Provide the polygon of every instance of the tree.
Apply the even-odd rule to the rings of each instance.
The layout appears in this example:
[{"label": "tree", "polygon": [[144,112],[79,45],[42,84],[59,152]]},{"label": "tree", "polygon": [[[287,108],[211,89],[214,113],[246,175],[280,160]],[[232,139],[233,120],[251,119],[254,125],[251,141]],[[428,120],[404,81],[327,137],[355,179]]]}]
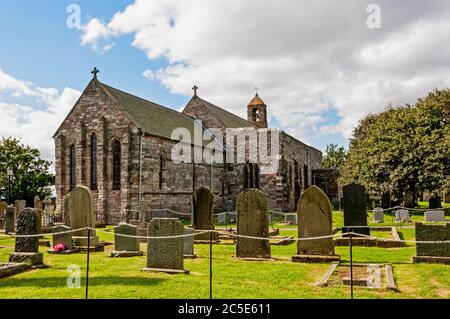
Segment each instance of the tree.
[{"label": "tree", "polygon": [[[0,142],[0,196],[7,200],[10,195],[11,204],[15,199],[26,199],[28,204],[32,203],[34,196],[39,196],[42,198],[51,192],[50,186],[54,185],[55,179],[54,175],[49,172],[51,162],[41,159],[39,150],[21,144],[20,140],[12,138],[3,138]],[[8,177],[7,170],[11,170],[12,176]]]},{"label": "tree", "polygon": [[323,168],[330,169],[340,169],[344,163],[346,156],[346,152],[343,146],[340,146],[340,147],[336,144],[330,144],[325,147],[327,148],[326,149],[325,154],[323,158]]},{"label": "tree", "polygon": [[414,106],[408,105],[396,107],[389,106],[384,111],[377,114],[370,114],[361,120],[358,126],[354,130],[346,160],[341,170],[341,177],[340,182],[344,184],[354,182],[362,184],[370,191],[381,193],[391,189],[396,197],[403,198],[404,192],[411,191],[416,197],[423,191],[434,193],[450,189],[450,89],[439,90],[435,89],[424,98],[418,100]]}]

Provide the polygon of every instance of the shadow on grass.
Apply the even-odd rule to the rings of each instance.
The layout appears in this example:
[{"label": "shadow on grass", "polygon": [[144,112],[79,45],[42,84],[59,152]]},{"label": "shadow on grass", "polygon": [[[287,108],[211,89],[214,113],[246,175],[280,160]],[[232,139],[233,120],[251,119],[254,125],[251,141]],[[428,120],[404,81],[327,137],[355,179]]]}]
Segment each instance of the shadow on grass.
[{"label": "shadow on grass", "polygon": [[[51,277],[29,278],[16,278],[10,277],[8,278],[4,278],[0,280],[0,285],[2,288],[7,287],[40,287],[45,288],[49,287],[56,288],[62,288],[66,287],[67,279],[66,277]],[[89,286],[106,286],[110,285],[119,286],[143,286],[145,287],[158,285],[166,280],[162,278],[129,277],[128,277],[89,277]],[[81,282],[81,286],[84,286],[85,282],[85,278],[82,278]]]}]

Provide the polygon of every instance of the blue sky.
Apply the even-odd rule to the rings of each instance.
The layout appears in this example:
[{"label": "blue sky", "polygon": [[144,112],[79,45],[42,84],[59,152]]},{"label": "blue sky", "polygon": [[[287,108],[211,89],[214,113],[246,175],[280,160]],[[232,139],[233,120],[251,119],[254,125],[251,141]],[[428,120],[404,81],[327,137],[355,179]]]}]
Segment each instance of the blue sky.
[{"label": "blue sky", "polygon": [[[177,110],[185,105],[192,95],[191,86],[198,84],[200,96],[243,117],[246,113],[246,105],[253,96],[255,85],[268,107],[271,127],[278,127],[322,151],[329,142],[347,146],[353,128],[364,115],[382,110],[386,105],[412,103],[432,89],[449,86],[450,72],[448,47],[450,6],[442,1],[412,1],[413,5],[406,7],[387,0],[377,1],[380,13],[380,28],[368,28],[368,5],[374,1],[354,0],[339,3],[330,0],[310,1],[274,1],[202,0],[182,1],[173,0],[33,1],[0,1],[0,42],[0,134],[21,137],[25,142],[41,149],[45,158],[53,159],[53,143],[51,136],[91,78],[90,72],[95,65],[100,69],[99,79],[107,84]],[[67,7],[75,3],[81,10],[81,26],[77,29],[67,27]]]}]

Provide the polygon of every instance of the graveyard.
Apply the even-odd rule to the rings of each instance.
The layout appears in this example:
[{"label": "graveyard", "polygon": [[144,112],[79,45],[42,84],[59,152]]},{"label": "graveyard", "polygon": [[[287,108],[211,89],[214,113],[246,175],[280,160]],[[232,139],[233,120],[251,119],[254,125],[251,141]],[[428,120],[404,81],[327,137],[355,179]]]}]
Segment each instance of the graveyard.
[{"label": "graveyard", "polygon": [[[345,299],[350,298],[350,286],[343,284],[336,284],[336,278],[349,262],[349,246],[334,246],[334,254],[340,256],[340,265],[330,277],[327,285],[319,285],[330,268],[330,263],[310,262],[292,262],[291,257],[297,254],[297,243],[285,245],[270,245],[270,260],[250,260],[243,258],[236,258],[236,245],[231,241],[226,239],[212,245],[213,298],[247,298],[288,299],[329,298]],[[112,244],[104,246],[104,251],[90,252],[89,287],[89,298],[146,298],[205,299],[209,298],[210,254],[210,246],[206,240],[198,240],[194,245],[195,258],[186,258],[182,267],[190,273],[174,274],[141,271],[147,266],[147,254],[157,255],[147,248],[147,243],[141,241],[138,248],[131,248],[140,252],[128,258],[111,258],[116,247]],[[355,246],[352,251],[355,268],[355,277],[354,298],[450,298],[449,266],[440,264],[413,263],[413,258],[416,254],[416,245],[412,242],[399,248],[361,247]],[[69,254],[48,254],[49,247],[40,246],[39,251],[46,267],[33,269],[8,277],[0,279],[0,298],[21,298],[80,299],[85,298],[86,251]],[[358,276],[361,271],[359,265],[391,266],[396,288],[370,288],[358,286]],[[391,216],[385,214],[384,226],[395,226],[402,240],[415,240],[414,221],[423,221],[423,214],[412,214],[410,223],[392,222]],[[71,264],[80,266],[81,284],[80,289],[69,289],[66,285],[68,274],[67,269]],[[0,263],[7,262],[14,252],[15,238],[0,238]],[[281,220],[273,220],[268,229],[279,229],[279,235],[298,237],[296,225],[287,225]],[[95,229],[98,242],[115,243],[114,226]],[[374,230],[380,224],[373,222],[372,213],[368,211],[367,222],[373,237],[388,238],[386,233]],[[334,210],[332,214],[332,229],[344,227],[344,215],[342,211]],[[172,218],[181,228],[189,226],[189,221],[180,222]],[[48,234],[39,241],[52,240],[52,235]],[[178,239],[170,239],[170,247],[175,247],[174,242]],[[216,230],[221,232],[223,226],[216,225]],[[226,227],[236,227],[234,223]],[[444,203],[444,209],[450,206]],[[259,249],[267,250],[267,246]]]}]

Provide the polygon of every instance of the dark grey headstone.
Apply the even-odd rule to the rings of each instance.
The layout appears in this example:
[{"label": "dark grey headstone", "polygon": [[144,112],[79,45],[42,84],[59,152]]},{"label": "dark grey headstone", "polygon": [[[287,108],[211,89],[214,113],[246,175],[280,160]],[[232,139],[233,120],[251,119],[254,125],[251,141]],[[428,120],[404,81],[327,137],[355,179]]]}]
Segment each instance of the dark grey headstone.
[{"label": "dark grey headstone", "polygon": [[[211,230],[215,229],[213,222],[214,210],[214,206],[215,198],[208,188],[202,186],[195,191],[193,197],[193,216],[192,220],[193,224],[192,226],[194,230]],[[196,240],[209,240],[211,234],[207,233],[194,236]],[[213,233],[213,240],[217,242],[218,238],[217,233]]]},{"label": "dark grey headstone", "polygon": [[431,196],[429,199],[429,209],[433,209],[442,208],[441,199],[439,196]]},{"label": "dark grey headstone", "polygon": [[5,215],[4,223],[5,225],[5,234],[15,233],[15,207],[12,205],[11,205],[6,208]]},{"label": "dark grey headstone", "polygon": [[391,193],[389,192],[384,192],[381,197],[381,208],[386,209],[392,208],[391,207]]},{"label": "dark grey headstone", "polygon": [[[365,189],[364,186],[356,184],[351,184],[344,186],[343,190],[344,200],[344,222],[343,233],[350,232],[362,234],[366,235],[370,235],[370,230],[367,226],[366,199]],[[355,228],[349,228],[349,226],[360,226]],[[365,226],[367,227],[360,227]]]},{"label": "dark grey headstone", "polygon": [[[269,239],[268,208],[267,198],[264,193],[256,189],[251,189],[243,192],[238,196],[237,203],[237,211],[238,217],[237,230],[239,235],[259,237]],[[270,240],[264,240],[244,238],[238,237],[237,242],[237,257],[244,258],[271,258]]]},{"label": "dark grey headstone", "polygon": [[[187,257],[193,257],[195,256],[194,251],[194,240],[193,236],[186,236],[188,237],[184,237],[184,256]],[[184,234],[187,235],[191,235],[193,234],[193,230],[189,228],[185,228],[184,230]]]}]

